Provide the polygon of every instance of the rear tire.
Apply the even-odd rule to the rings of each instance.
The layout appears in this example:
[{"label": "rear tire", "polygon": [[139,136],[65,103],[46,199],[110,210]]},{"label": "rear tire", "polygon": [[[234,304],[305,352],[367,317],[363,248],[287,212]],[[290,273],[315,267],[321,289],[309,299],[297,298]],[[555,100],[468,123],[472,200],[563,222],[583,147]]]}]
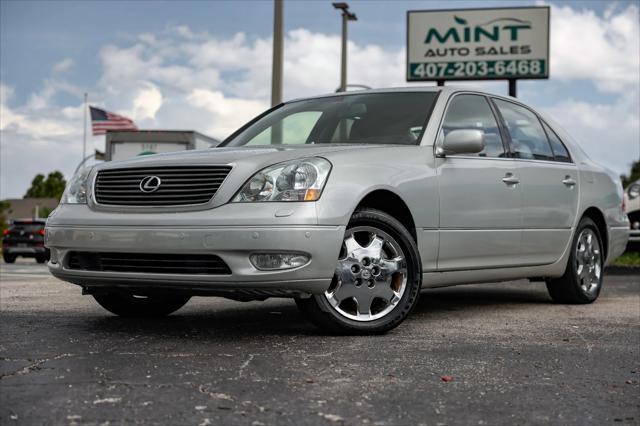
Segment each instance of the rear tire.
[{"label": "rear tire", "polygon": [[36,256],[36,258],[35,258],[37,263],[42,264],[46,262],[47,261],[47,257],[43,256]]},{"label": "rear tire", "polygon": [[3,258],[5,263],[10,264],[11,264],[15,263],[17,256],[13,255],[4,255]]},{"label": "rear tire", "polygon": [[561,278],[547,280],[546,285],[550,296],[555,303],[576,304],[586,304],[594,302],[598,297],[602,287],[603,275],[604,254],[602,242],[598,228],[592,220],[585,217],[580,222],[573,239],[569,260],[564,274]]},{"label": "rear tire", "polygon": [[105,309],[114,314],[125,317],[159,317],[166,316],[178,310],[188,302],[191,297],[182,295],[170,296],[138,296],[130,294],[118,293],[109,293],[107,294],[99,294],[93,295],[94,299]]},{"label": "rear tire", "polygon": [[356,211],[348,224],[340,256],[332,284],[325,293],[302,299],[296,299],[297,305],[307,319],[320,328],[332,333],[347,334],[382,334],[401,324],[415,306],[419,297],[422,278],[421,262],[414,239],[405,227],[397,220],[388,214],[378,210],[367,208]]}]

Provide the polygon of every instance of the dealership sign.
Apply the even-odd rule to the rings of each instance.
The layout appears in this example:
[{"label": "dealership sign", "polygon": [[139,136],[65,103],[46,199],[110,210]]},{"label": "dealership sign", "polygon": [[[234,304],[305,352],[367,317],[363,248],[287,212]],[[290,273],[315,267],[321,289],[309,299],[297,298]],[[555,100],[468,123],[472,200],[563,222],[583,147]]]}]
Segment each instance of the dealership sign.
[{"label": "dealership sign", "polygon": [[413,81],[497,79],[532,79],[549,78],[549,7],[517,7],[510,8],[409,11],[407,17],[407,81]]}]

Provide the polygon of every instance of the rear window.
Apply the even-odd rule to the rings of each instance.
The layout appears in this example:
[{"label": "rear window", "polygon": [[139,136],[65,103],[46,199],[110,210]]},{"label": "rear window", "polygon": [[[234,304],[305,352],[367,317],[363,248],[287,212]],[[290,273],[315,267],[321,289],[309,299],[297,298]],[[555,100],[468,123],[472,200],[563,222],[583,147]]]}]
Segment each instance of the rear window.
[{"label": "rear window", "polygon": [[556,134],[547,124],[543,122],[544,128],[548,136],[556,161],[565,162],[571,163],[572,161],[569,154],[566,148],[560,139]]},{"label": "rear window", "polygon": [[11,230],[30,232],[32,232],[30,233],[36,232],[44,228],[46,224],[42,223],[34,223],[18,222],[14,222],[10,227]]}]

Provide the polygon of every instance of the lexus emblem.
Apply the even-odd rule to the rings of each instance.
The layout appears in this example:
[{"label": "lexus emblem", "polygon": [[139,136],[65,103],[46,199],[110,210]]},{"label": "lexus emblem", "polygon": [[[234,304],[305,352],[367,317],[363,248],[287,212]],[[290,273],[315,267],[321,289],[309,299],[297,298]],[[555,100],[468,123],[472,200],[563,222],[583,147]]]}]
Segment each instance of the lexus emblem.
[{"label": "lexus emblem", "polygon": [[154,191],[158,190],[161,184],[161,179],[157,176],[147,176],[142,179],[140,183],[139,187],[142,192],[149,193],[156,192]]}]

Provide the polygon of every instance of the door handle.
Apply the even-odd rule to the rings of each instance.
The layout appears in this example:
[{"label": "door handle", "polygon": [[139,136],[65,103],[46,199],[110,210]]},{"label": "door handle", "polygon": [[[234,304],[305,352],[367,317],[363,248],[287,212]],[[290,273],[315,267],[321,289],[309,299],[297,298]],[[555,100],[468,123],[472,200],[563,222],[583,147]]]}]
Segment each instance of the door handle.
[{"label": "door handle", "polygon": [[566,176],[564,180],[562,182],[565,186],[570,187],[575,186],[577,182],[572,178],[570,176]]},{"label": "door handle", "polygon": [[520,183],[520,179],[515,176],[511,173],[507,173],[503,179],[502,177],[502,180],[505,184],[510,185],[515,185]]}]

